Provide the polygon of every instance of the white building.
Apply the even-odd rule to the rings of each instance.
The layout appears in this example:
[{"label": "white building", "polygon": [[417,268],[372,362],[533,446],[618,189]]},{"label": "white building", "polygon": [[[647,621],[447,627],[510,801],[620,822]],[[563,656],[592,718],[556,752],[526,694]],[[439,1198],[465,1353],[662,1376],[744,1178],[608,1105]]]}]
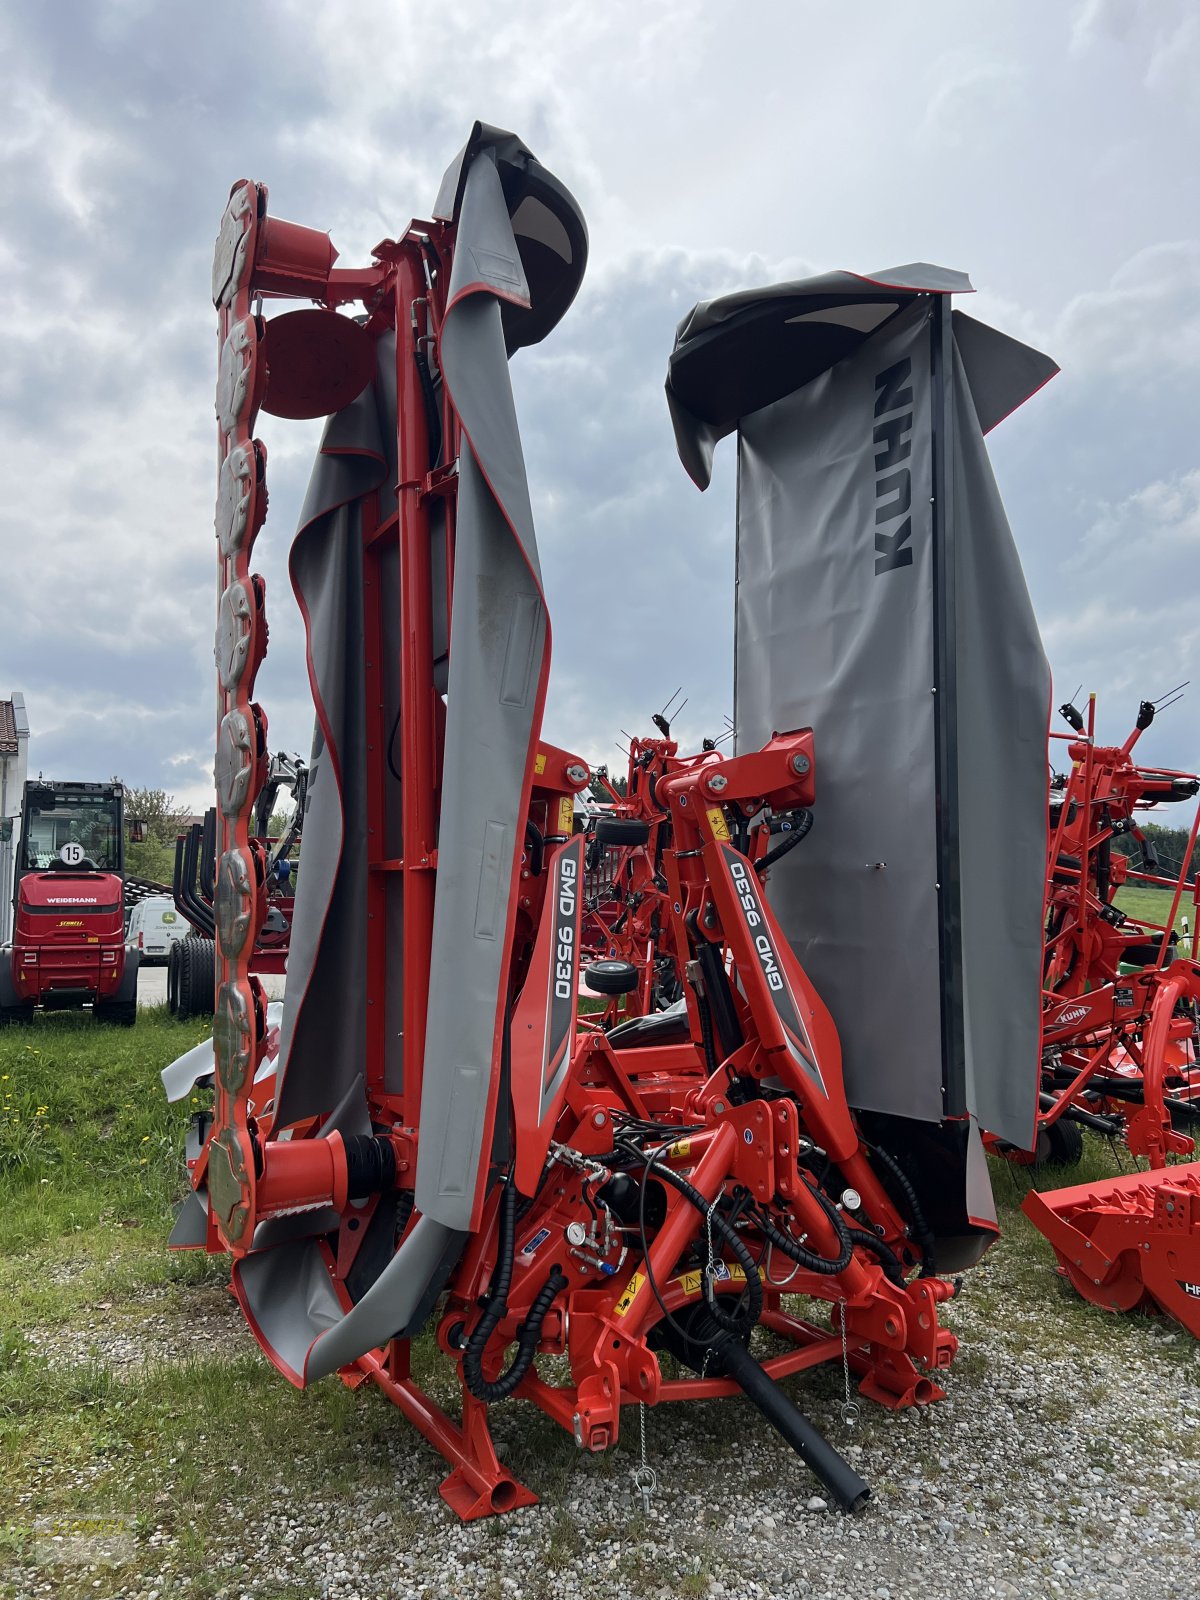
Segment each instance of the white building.
[{"label": "white building", "polygon": [[22,798],[27,772],[27,751],[29,728],[23,695],[14,691],[9,700],[0,700],[0,945],[7,943],[11,936],[14,865],[17,859]]}]

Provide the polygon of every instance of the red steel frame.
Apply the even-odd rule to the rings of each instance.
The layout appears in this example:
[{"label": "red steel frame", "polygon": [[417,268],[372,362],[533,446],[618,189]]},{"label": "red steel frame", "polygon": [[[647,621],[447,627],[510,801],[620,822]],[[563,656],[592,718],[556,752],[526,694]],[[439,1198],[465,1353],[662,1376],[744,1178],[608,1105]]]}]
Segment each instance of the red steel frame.
[{"label": "red steel frame", "polygon": [[[1095,696],[1091,696],[1085,721],[1075,713],[1073,734],[1052,736],[1067,740],[1072,768],[1064,783],[1048,856],[1046,982],[1043,1022],[1043,1129],[1073,1115],[1107,1118],[1122,1129],[1129,1151],[1152,1170],[1025,1197],[1023,1208],[1054,1247],[1060,1270],[1085,1297],[1110,1311],[1158,1306],[1200,1336],[1200,1163],[1174,1165],[1171,1158],[1193,1154],[1194,1140],[1173,1126],[1172,1109],[1185,1113],[1195,1100],[1200,983],[1195,926],[1187,953],[1178,952],[1172,933],[1200,834],[1200,810],[1194,816],[1183,860],[1175,877],[1134,869],[1110,844],[1119,833],[1142,837],[1135,817],[1165,799],[1189,798],[1200,784],[1194,774],[1136,767],[1131,755],[1155,708],[1144,703],[1134,730],[1121,746],[1098,746],[1095,735]],[[1114,892],[1126,881],[1173,891],[1165,924],[1125,918],[1113,905]],[[1192,906],[1200,902],[1200,882],[1192,884]]]},{"label": "red steel frame", "polygon": [[[1136,767],[1131,753],[1154,708],[1147,707],[1123,746],[1099,746],[1095,737],[1095,696],[1089,698],[1087,718],[1072,735],[1051,735],[1067,741],[1072,767],[1059,792],[1059,814],[1050,839],[1047,870],[1047,933],[1043,1021],[1044,1091],[1052,1102],[1041,1111],[1040,1126],[1049,1129],[1075,1106],[1124,1119],[1126,1140],[1132,1152],[1161,1167],[1169,1155],[1191,1154],[1194,1141],[1173,1129],[1164,1098],[1171,1086],[1190,1094],[1189,1071],[1194,1064],[1200,981],[1194,929],[1186,957],[1171,938],[1200,830],[1200,809],[1194,816],[1185,856],[1175,876],[1135,869],[1126,857],[1112,849],[1112,839],[1121,835],[1143,838],[1137,818],[1166,799],[1194,794],[1200,782],[1194,774]],[[1164,925],[1123,916],[1113,905],[1115,893],[1124,882],[1172,891],[1171,909]],[[1191,885],[1193,906],[1200,897],[1200,885]]]},{"label": "red steel frame", "polygon": [[[771,816],[811,804],[815,765],[809,730],[775,736],[763,750],[727,759],[714,750],[681,757],[672,740],[636,741],[635,757],[655,780],[621,810],[654,830],[653,856],[632,852],[630,880],[655,914],[635,917],[628,950],[639,972],[636,992],[626,999],[624,1016],[651,1012],[656,964],[667,963],[688,1004],[687,1036],[630,1050],[613,1048],[604,1024],[578,1015],[581,901],[568,892],[582,876],[583,843],[571,841],[574,798],[590,775],[564,750],[538,745],[529,815],[532,832],[547,848],[521,865],[511,995],[514,1168],[483,1200],[480,1224],[454,1268],[437,1322],[437,1343],[463,1374],[462,1422],[448,1418],[411,1379],[409,1341],[398,1337],[359,1358],[341,1374],[350,1385],[373,1381],[453,1466],[441,1493],[463,1518],[509,1509],[534,1498],[498,1461],[488,1430],[488,1407],[467,1370],[473,1338],[498,1307],[482,1359],[482,1386],[495,1385],[508,1348],[536,1318],[537,1350],[569,1359],[571,1380],[552,1386],[530,1365],[512,1390],[564,1425],[584,1449],[605,1449],[618,1439],[622,1404],[708,1397],[735,1392],[727,1374],[664,1379],[657,1352],[671,1317],[761,1300],[762,1324],[788,1342],[762,1365],[779,1377],[843,1355],[866,1395],[892,1407],[928,1402],[943,1394],[934,1377],[951,1363],[957,1340],[938,1325],[937,1306],[955,1291],[928,1270],[919,1275],[912,1228],[872,1165],[840,1087],[840,1049],[830,1018],[790,950],[761,891],[760,853],[769,848]],[[346,1148],[317,1118],[287,1130],[272,1127],[273,1076],[254,1081],[266,1044],[262,993],[248,967],[267,901],[247,824],[263,769],[266,719],[249,698],[265,644],[261,598],[248,569],[254,533],[265,515],[264,452],[251,439],[263,381],[253,297],[309,297],[332,313],[347,300],[366,305],[368,334],[397,331],[398,479],[396,512],[378,520],[363,501],[369,878],[366,934],[366,1086],[372,1120],[395,1155],[395,1185],[411,1190],[419,1140],[437,857],[443,709],[433,676],[431,542],[438,508],[452,570],[456,476],[453,466],[431,470],[423,399],[414,359],[419,342],[436,353],[453,250],[453,225],[415,222],[400,240],[380,244],[365,271],[336,270],[329,240],[315,232],[267,218],[265,189],[236,184],[223,227],[215,282],[224,373],[218,409],[224,479],[248,462],[244,535],[222,541],[222,616],[231,587],[259,605],[241,607],[247,666],[239,676],[219,659],[219,868],[235,886],[218,929],[215,1119],[192,1182],[208,1184],[209,1247],[240,1257],[260,1219],[318,1203],[343,1210],[348,1202]],[[385,832],[387,742],[382,564],[389,549],[398,551],[403,858],[388,857]],[[384,1091],[386,916],[388,874],[401,873],[404,885],[403,1090]],[[712,1041],[700,955],[720,971],[740,1042]],[[481,1309],[494,1282],[507,1224],[502,1213],[519,1190],[526,1208],[514,1225],[510,1283],[494,1308]],[[365,1229],[322,1247],[331,1282],[345,1307],[347,1278]],[[464,443],[448,396],[442,396],[443,460],[454,463]],[[638,1224],[599,1196],[629,1183],[642,1198]],[[796,1315],[791,1297],[805,1295],[831,1304],[831,1327]],[[713,1256],[702,1236],[715,1214],[734,1218]],[[782,1280],[772,1276],[772,1252],[800,1250]],[[805,1265],[814,1255],[826,1264],[846,1251],[834,1272]],[[555,997],[570,995],[562,1036]],[[538,1312],[550,1278],[564,1282]]]}]

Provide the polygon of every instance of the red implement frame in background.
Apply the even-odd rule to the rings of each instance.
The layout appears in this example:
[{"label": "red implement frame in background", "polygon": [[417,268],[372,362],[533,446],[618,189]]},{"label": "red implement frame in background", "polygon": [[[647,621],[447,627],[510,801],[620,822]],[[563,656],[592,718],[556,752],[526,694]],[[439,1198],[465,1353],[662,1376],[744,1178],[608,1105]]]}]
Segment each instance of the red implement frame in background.
[{"label": "red implement frame in background", "polygon": [[[1183,859],[1173,875],[1164,874],[1138,820],[1165,803],[1192,800],[1200,789],[1196,774],[1136,766],[1131,752],[1156,713],[1153,703],[1143,701],[1135,727],[1121,747],[1096,744],[1094,695],[1085,718],[1072,705],[1062,708],[1073,733],[1051,737],[1067,741],[1072,770],[1056,781],[1048,862],[1042,1098],[1038,1137],[1050,1157],[1079,1159],[1080,1135],[1068,1142],[1064,1131],[1073,1122],[1111,1136],[1120,1132],[1135,1160],[1144,1157],[1152,1171],[1028,1196],[1023,1208],[1055,1247],[1061,1269],[1085,1297],[1110,1310],[1157,1304],[1200,1334],[1200,1297],[1185,1287],[1200,1278],[1200,1238],[1194,1194],[1200,1165],[1169,1166],[1172,1158],[1193,1153],[1195,1141],[1181,1129],[1200,1115],[1196,1079],[1200,988],[1195,925],[1183,949],[1174,925],[1186,890],[1195,915],[1200,889],[1191,879],[1200,811],[1193,818]],[[1170,910],[1163,924],[1121,912],[1115,898],[1126,883],[1171,892]],[[1119,836],[1139,841],[1144,857],[1141,870],[1112,846]]]}]

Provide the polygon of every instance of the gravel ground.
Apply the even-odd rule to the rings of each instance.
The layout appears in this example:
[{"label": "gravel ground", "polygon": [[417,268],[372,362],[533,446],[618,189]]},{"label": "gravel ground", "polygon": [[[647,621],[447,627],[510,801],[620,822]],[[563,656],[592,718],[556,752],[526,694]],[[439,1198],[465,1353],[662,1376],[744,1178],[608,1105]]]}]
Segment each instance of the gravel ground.
[{"label": "gravel ground", "polygon": [[[464,1527],[436,1496],[442,1464],[397,1415],[384,1462],[373,1461],[358,1495],[290,1487],[252,1460],[231,1490],[229,1543],[205,1553],[206,1595],[372,1600],[453,1595],[461,1600],[709,1595],[727,1600],[906,1600],[907,1596],[1194,1600],[1200,1592],[1200,1463],[1193,1443],[1200,1423],[1200,1346],[1170,1324],[1084,1312],[1047,1271],[1006,1284],[1005,1242],[972,1278],[991,1277],[990,1293],[964,1295],[949,1317],[964,1343],[944,1401],[920,1413],[891,1414],[869,1407],[854,1430],[838,1419],[840,1373],[814,1374],[792,1392],[874,1488],[870,1508],[853,1520],[827,1508],[813,1479],[742,1401],[664,1408],[648,1415],[649,1454],[660,1480],[647,1517],[629,1483],[638,1414],[625,1411],[625,1447],[607,1458],[565,1454],[558,1430],[524,1404],[496,1407],[494,1429],[503,1451],[545,1500],[537,1507]],[[106,1329],[99,1306],[92,1352],[119,1369],[187,1347],[234,1353],[249,1339],[222,1291],[206,1287],[146,1295],[137,1318]],[[74,1536],[45,1530],[40,1570],[18,1580],[17,1595],[56,1596],[66,1565],[98,1573],[73,1592],[159,1600],[193,1593],[182,1554],[165,1526],[142,1534],[140,1586],[107,1587],[105,1560],[128,1560],[130,1532],[119,1527]],[[1096,1330],[1091,1343],[1063,1349],[1055,1338],[1056,1316]],[[991,1308],[1011,1288],[1012,1308],[1001,1318]],[[52,1361],[61,1356],[52,1336],[40,1346]],[[367,1387],[355,1403],[386,1404]]]},{"label": "gravel ground", "polygon": [[155,1363],[211,1358],[214,1354],[234,1355],[244,1350],[248,1331],[236,1302],[223,1286],[188,1287],[160,1286],[144,1289],[118,1303],[102,1300],[95,1302],[88,1315],[67,1325],[28,1329],[24,1336],[32,1354],[52,1369],[63,1370],[82,1364],[99,1364],[119,1376]]}]

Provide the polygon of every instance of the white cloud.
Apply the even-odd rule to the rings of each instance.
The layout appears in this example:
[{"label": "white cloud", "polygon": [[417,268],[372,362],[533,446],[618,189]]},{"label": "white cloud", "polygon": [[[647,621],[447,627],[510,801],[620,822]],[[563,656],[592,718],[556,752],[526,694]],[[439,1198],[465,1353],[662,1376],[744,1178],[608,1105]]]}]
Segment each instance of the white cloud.
[{"label": "white cloud", "polygon": [[[1097,692],[1104,741],[1122,739],[1142,698],[1155,699],[1183,680],[1196,679],[1200,648],[1200,619],[1194,601],[1200,586],[1200,469],[1145,485],[1118,502],[1096,505],[1084,536],[1064,561],[1053,604],[1042,611],[1042,633],[1054,669],[1057,692],[1065,696],[1081,681],[1085,692]],[[1138,753],[1182,768],[1200,761],[1200,713],[1193,692],[1144,738]]]},{"label": "white cloud", "polygon": [[1071,53],[1082,56],[1107,45],[1118,47],[1129,56],[1142,75],[1143,86],[1158,95],[1170,96],[1183,109],[1194,108],[1197,69],[1200,65],[1200,18],[1193,0],[1084,0],[1072,18]]},{"label": "white cloud", "polygon": [[[208,782],[212,736],[213,313],[206,297],[210,246],[230,180],[244,173],[269,183],[274,213],[331,231],[347,265],[431,206],[438,178],[476,116],[513,128],[581,199],[592,232],[593,262],[578,303],[546,344],[517,358],[514,372],[556,639],[547,736],[597,755],[685,682],[684,738],[711,732],[731,702],[733,449],[720,453],[713,490],[700,497],[675,460],[661,384],[676,322],[697,298],[840,264],[862,270],[919,258],[967,268],[984,291],[968,308],[1060,359],[1065,376],[994,436],[999,476],[1056,658],[1111,693],[1150,664],[1124,637],[1177,653],[1189,625],[1135,565],[1140,540],[1184,541],[1189,475],[1196,466],[1198,252],[1184,196],[1194,182],[1196,8],[1170,0],[1143,5],[1091,0],[1071,17],[1031,0],[964,13],[955,0],[928,0],[919,30],[905,13],[765,4],[751,26],[690,2],[543,0],[507,13],[473,0],[440,11],[376,0],[346,9],[267,0],[253,14],[252,58],[230,57],[228,40],[246,21],[241,0],[212,0],[202,28],[185,8],[117,0],[110,6],[11,7],[0,21],[0,88],[11,111],[0,140],[0,259],[5,275],[0,376],[0,690],[26,690],[38,759],[62,773],[113,770],[200,802]],[[273,507],[256,558],[267,578],[272,647],[258,682],[276,745],[304,750],[310,727],[299,620],[287,585],[286,556],[307,473],[314,431],[265,420]]]},{"label": "white cloud", "polygon": [[1074,296],[1063,310],[1056,328],[1056,353],[1065,366],[1071,360],[1089,373],[1103,371],[1127,380],[1139,375],[1155,379],[1165,368],[1194,372],[1200,362],[1200,239],[1155,244],[1136,253],[1117,270],[1107,288],[1087,290]]}]

